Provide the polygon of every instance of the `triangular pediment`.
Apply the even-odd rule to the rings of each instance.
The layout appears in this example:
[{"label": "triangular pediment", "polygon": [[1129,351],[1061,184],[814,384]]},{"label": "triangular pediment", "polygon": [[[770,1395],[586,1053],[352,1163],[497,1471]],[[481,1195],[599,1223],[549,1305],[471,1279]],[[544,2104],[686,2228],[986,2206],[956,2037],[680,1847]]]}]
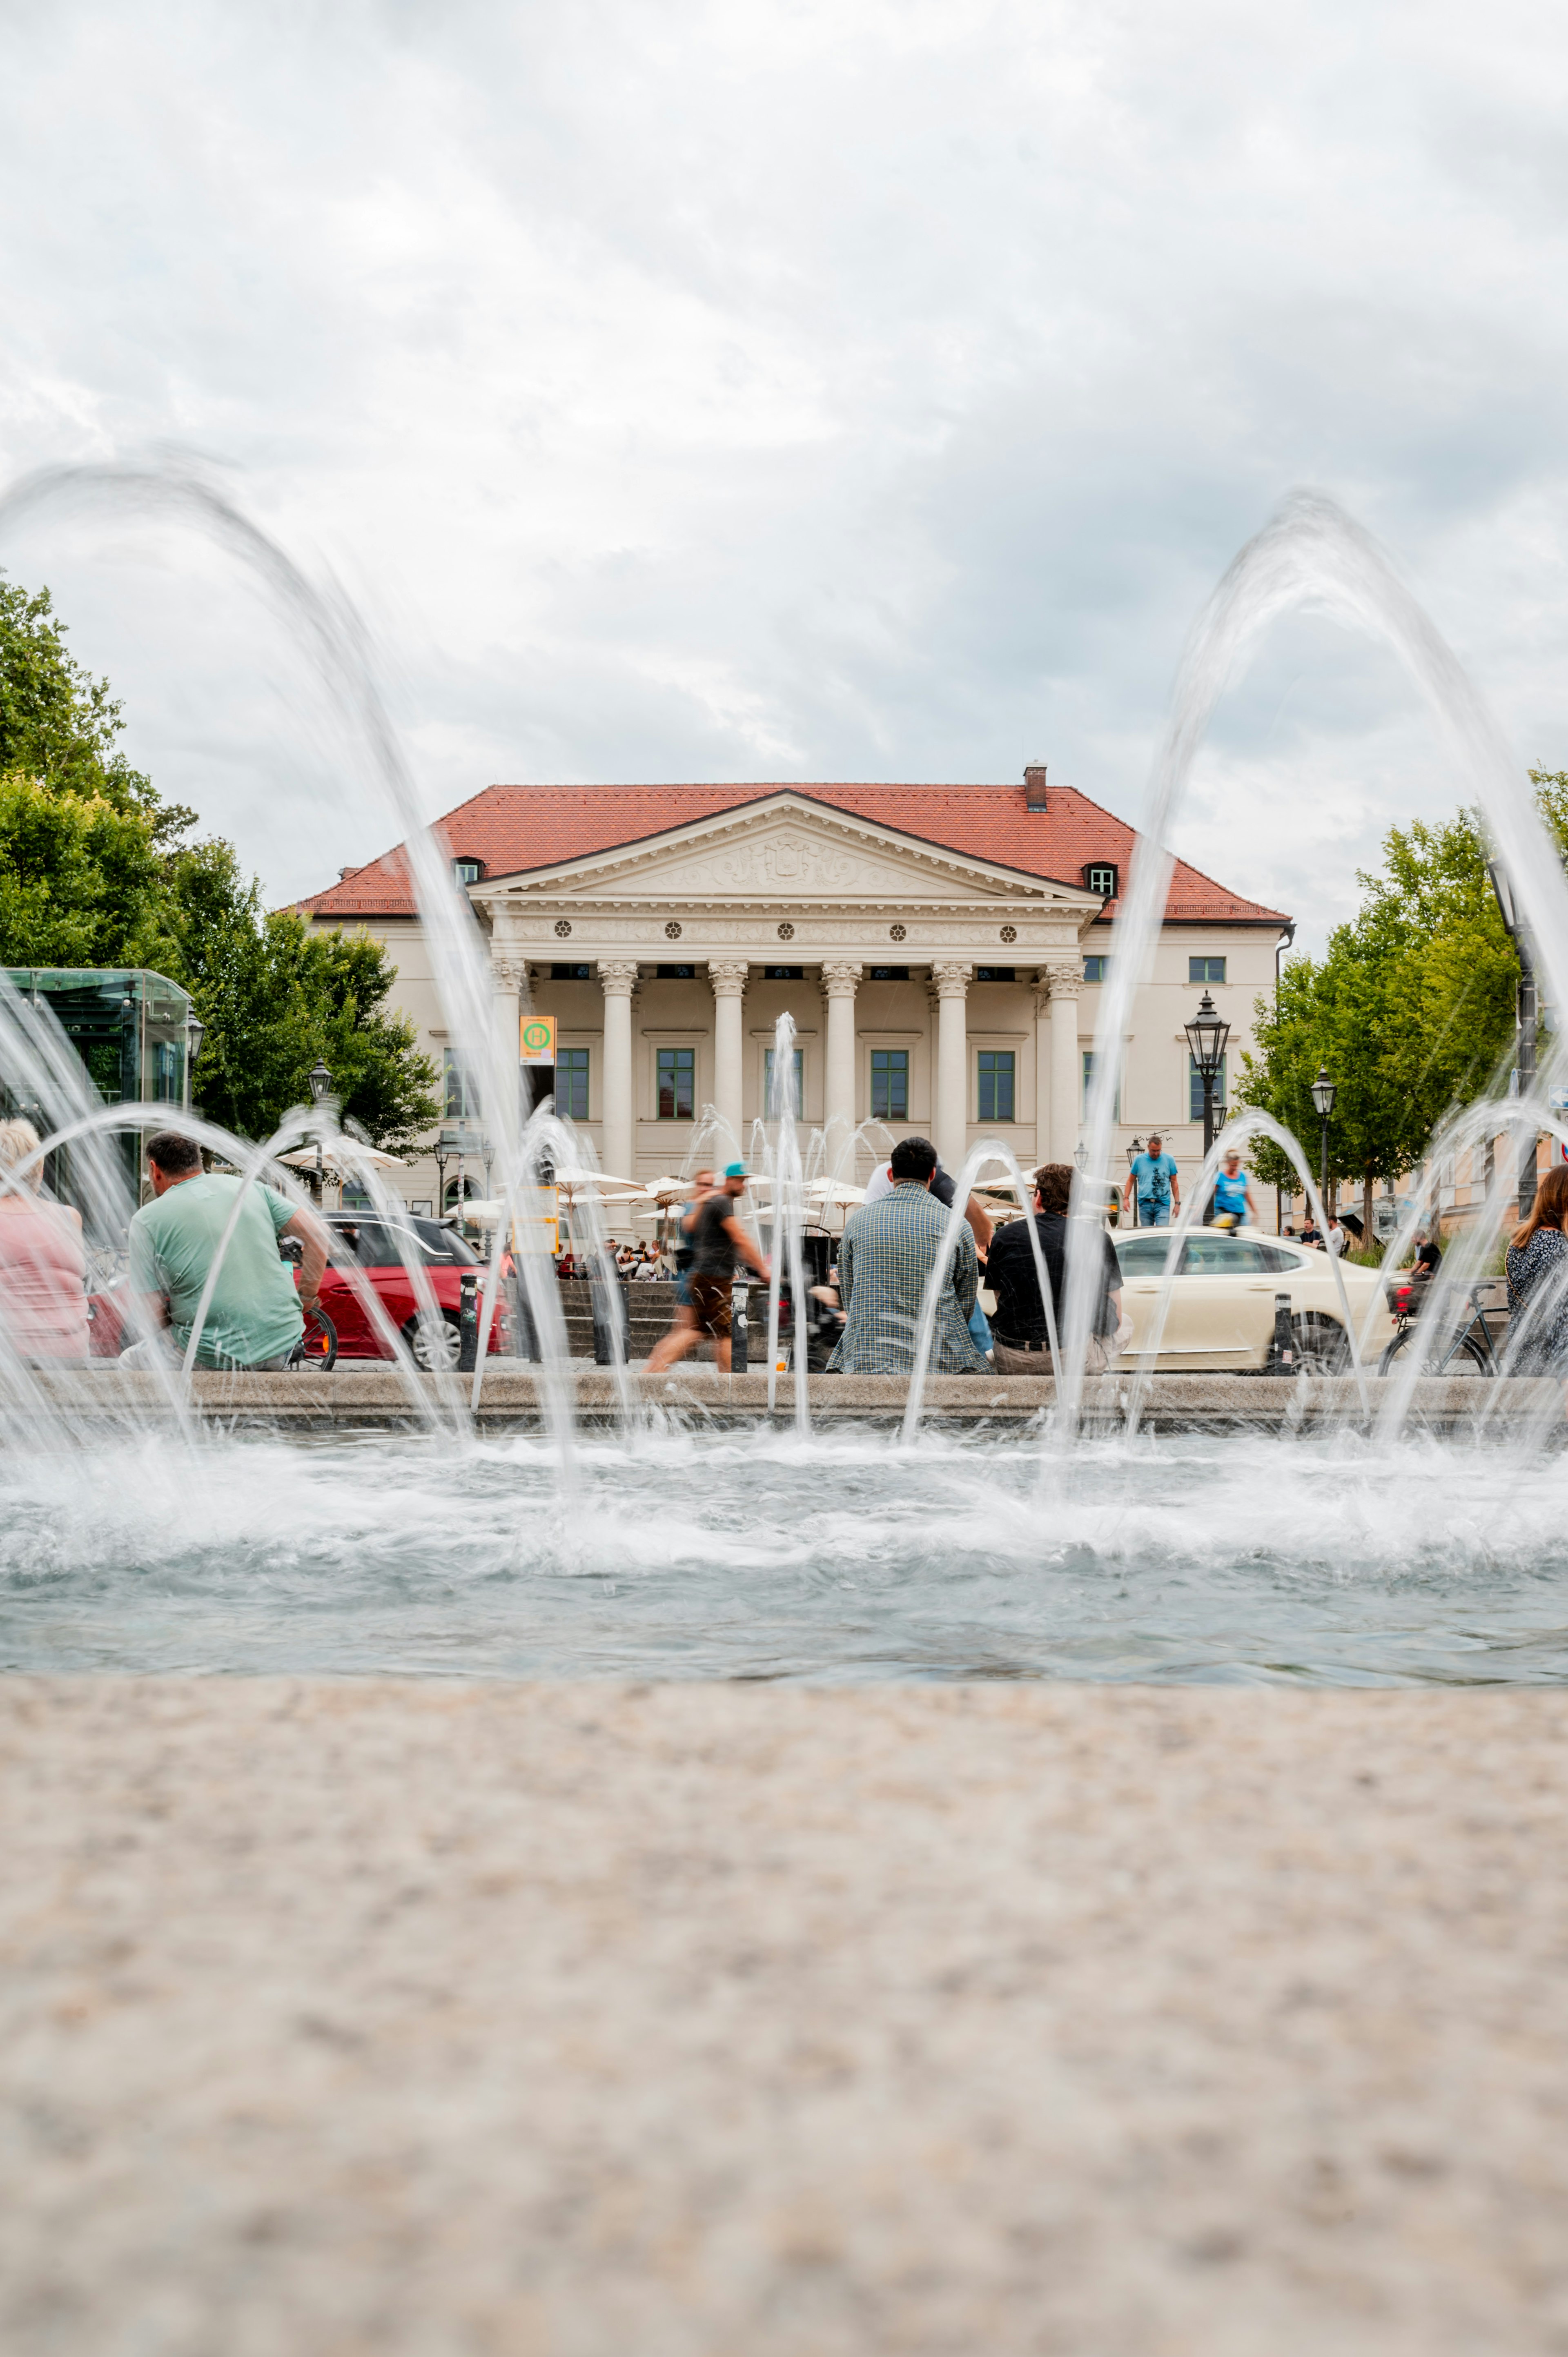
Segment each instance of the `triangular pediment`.
[{"label": "triangular pediment", "polygon": [[481,896],[492,908],[538,901],[624,901],[715,907],[776,906],[786,901],[829,907],[986,904],[1026,898],[1042,904],[1098,909],[1098,900],[1079,888],[1008,871],[785,795],[647,839],[515,877],[489,877]]}]

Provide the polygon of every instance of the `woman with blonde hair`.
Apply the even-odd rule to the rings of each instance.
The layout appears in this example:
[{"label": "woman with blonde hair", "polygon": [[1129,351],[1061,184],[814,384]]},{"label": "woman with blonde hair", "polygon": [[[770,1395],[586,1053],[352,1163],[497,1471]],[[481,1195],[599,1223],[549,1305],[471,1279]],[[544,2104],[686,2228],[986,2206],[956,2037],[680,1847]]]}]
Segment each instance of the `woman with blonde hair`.
[{"label": "woman with blonde hair", "polygon": [[1514,1232],[1505,1259],[1510,1322],[1509,1362],[1512,1372],[1555,1373],[1568,1381],[1568,1238],[1563,1232],[1564,1216],[1568,1213],[1568,1165],[1556,1163],[1541,1178],[1530,1215]]},{"label": "woman with blonde hair", "polygon": [[[85,1254],[80,1213],[67,1206],[40,1200],[44,1161],[40,1156],[20,1181],[0,1190],[0,1342],[25,1360],[38,1362],[82,1361],[90,1357]],[[0,1122],[0,1187],[37,1151],[41,1142],[32,1124],[21,1118]]]}]

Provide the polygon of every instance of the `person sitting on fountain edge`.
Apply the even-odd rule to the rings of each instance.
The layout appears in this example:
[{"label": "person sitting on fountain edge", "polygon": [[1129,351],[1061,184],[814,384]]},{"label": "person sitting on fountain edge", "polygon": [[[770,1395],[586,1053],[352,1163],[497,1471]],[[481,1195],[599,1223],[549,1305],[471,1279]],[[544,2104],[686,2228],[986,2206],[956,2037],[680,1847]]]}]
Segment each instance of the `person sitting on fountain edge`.
[{"label": "person sitting on fountain edge", "polygon": [[[130,1224],[129,1288],[134,1300],[134,1320],[146,1338],[121,1354],[120,1365],[134,1368],[184,1357],[203,1291],[242,1190],[238,1220],[225,1249],[202,1328],[195,1363],[201,1366],[276,1372],[289,1367],[305,1331],[301,1307],[315,1307],[329,1243],[328,1231],[314,1211],[292,1206],[276,1189],[203,1170],[199,1148],[185,1134],[170,1130],[152,1135],[145,1147],[155,1200],[136,1212]],[[299,1289],[278,1250],[279,1236],[298,1237],[303,1248]]]},{"label": "person sitting on fountain edge", "polygon": [[[845,1329],[829,1361],[828,1372],[854,1374],[906,1373],[911,1371],[925,1292],[944,1244],[949,1217],[929,1191],[938,1164],[935,1147],[923,1137],[901,1139],[891,1157],[892,1191],[875,1203],[864,1203],[847,1221],[839,1253],[840,1287],[846,1319]],[[973,1233],[961,1220],[946,1282],[940,1294],[929,1366],[936,1372],[964,1373],[990,1372],[967,1327],[978,1295],[978,1264]]]},{"label": "person sitting on fountain edge", "polygon": [[746,1188],[746,1164],[737,1161],[729,1165],[717,1187],[694,1205],[681,1225],[689,1233],[692,1248],[687,1300],[678,1305],[676,1323],[650,1354],[646,1372],[660,1373],[707,1335],[713,1337],[716,1366],[727,1373],[731,1364],[732,1286],[737,1260],[744,1259],[766,1283],[770,1272],[736,1215],[736,1202]]},{"label": "person sitting on fountain edge", "polygon": [[[1027,1222],[1023,1218],[1002,1226],[992,1243],[986,1275],[998,1303],[993,1322],[994,1367],[999,1373],[1039,1376],[1051,1372],[1047,1328]],[[1065,1331],[1067,1287],[1065,1257],[1074,1170],[1068,1165],[1047,1163],[1034,1172],[1034,1225],[1039,1241],[1059,1342]],[[1086,1249],[1091,1235],[1098,1263],[1085,1364],[1088,1374],[1104,1372],[1116,1340],[1131,1339],[1131,1326],[1122,1333],[1120,1265],[1108,1232],[1095,1221],[1083,1222]]]}]

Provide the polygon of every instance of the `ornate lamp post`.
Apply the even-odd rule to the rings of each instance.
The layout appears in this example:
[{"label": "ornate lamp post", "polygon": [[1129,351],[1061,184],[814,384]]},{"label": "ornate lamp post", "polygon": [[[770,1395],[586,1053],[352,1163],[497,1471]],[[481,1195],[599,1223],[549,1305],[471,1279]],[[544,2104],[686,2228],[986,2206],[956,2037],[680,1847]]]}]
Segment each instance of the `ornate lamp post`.
[{"label": "ornate lamp post", "polygon": [[[313,1103],[319,1107],[331,1092],[332,1076],[324,1060],[319,1057],[307,1076]],[[324,1190],[324,1165],[321,1141],[318,1135],[316,1148],[316,1167],[312,1181],[314,1199],[318,1209],[321,1205]]]},{"label": "ornate lamp post", "polygon": [[[1505,928],[1514,944],[1521,971],[1516,1002],[1517,1065],[1519,1094],[1525,1097],[1533,1093],[1536,1077],[1538,1015],[1537,989],[1531,946],[1521,915],[1517,909],[1510,880],[1501,861],[1488,862],[1488,872]],[[1528,1218],[1536,1193],[1536,1135],[1520,1134],[1517,1194],[1520,1218]]]},{"label": "ornate lamp post", "polygon": [[1327,1149],[1328,1127],[1337,1092],[1336,1085],[1327,1074],[1326,1066],[1320,1065],[1319,1071],[1311,1090],[1312,1098],[1320,1118],[1321,1130],[1320,1146],[1320,1190],[1326,1216],[1328,1207]]},{"label": "ornate lamp post", "polygon": [[1184,1026],[1193,1062],[1203,1087],[1204,1154],[1207,1157],[1214,1141],[1214,1088],[1222,1071],[1230,1027],[1213,1005],[1209,992],[1206,989],[1196,1016]]}]

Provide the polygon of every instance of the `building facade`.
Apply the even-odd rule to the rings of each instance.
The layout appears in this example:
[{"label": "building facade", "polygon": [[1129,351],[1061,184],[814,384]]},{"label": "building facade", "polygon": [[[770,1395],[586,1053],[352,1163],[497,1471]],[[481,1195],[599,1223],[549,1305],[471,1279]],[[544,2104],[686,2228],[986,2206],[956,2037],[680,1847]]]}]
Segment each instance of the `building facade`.
[{"label": "building facade", "polygon": [[[1128,825],[1036,768],[1018,785],[492,786],[441,822],[454,867],[488,934],[496,1023],[513,1040],[525,1010],[556,1018],[555,1100],[589,1135],[607,1171],[639,1178],[680,1168],[706,1108],[742,1148],[767,1107],[776,1020],[786,1009],[794,1019],[803,1120],[828,1132],[830,1163],[861,1178],[899,1135],[929,1134],[952,1168],[982,1136],[1005,1136],[1022,1167],[1071,1157],[1079,1145],[1113,921],[1135,845]],[[1250,1038],[1254,998],[1274,985],[1274,950],[1288,920],[1176,863],[1152,980],[1137,996],[1118,1109],[1117,1168],[1133,1141],[1157,1128],[1185,1168],[1201,1159],[1201,1103],[1183,1028],[1206,987],[1231,1026],[1229,1074]],[[453,1199],[450,1146],[478,1136],[456,1044],[445,1029],[405,860],[396,848],[300,905],[316,924],[362,927],[385,943],[399,970],[393,1002],[412,1017],[445,1080],[449,1151],[411,1168],[403,1189],[412,1202]]]}]

